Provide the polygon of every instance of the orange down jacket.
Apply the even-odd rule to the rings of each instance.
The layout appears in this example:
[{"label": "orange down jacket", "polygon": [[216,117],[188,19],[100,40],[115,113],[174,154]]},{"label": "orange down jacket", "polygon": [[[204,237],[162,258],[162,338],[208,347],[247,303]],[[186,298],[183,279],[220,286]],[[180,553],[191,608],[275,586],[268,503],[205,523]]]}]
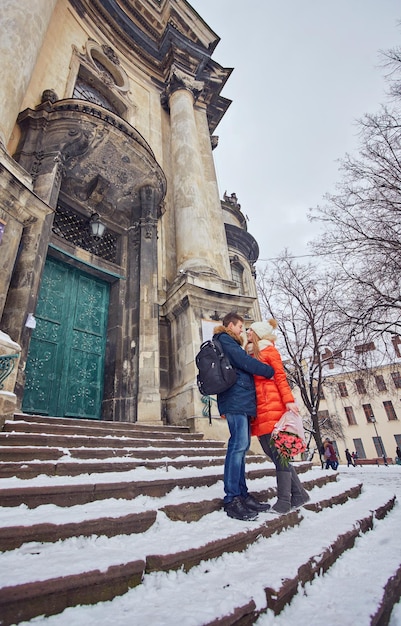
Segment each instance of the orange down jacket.
[{"label": "orange down jacket", "polygon": [[286,403],[294,402],[294,398],[287,380],[280,354],[274,345],[270,345],[261,350],[259,357],[261,361],[273,367],[275,372],[274,377],[269,379],[264,378],[260,376],[254,376],[256,390],[257,406],[257,417],[251,424],[251,435],[258,436],[271,433],[275,425],[286,410]]}]

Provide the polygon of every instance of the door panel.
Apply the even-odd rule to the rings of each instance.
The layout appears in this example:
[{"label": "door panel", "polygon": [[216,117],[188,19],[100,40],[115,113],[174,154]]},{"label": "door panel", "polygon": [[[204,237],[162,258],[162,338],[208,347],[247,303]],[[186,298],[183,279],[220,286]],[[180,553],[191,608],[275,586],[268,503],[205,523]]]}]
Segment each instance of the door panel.
[{"label": "door panel", "polygon": [[100,418],[103,389],[104,358],[109,296],[109,288],[108,284],[49,258],[45,266],[37,308],[35,315],[37,324],[32,336],[26,369],[26,381],[23,407],[23,411],[59,416]]}]

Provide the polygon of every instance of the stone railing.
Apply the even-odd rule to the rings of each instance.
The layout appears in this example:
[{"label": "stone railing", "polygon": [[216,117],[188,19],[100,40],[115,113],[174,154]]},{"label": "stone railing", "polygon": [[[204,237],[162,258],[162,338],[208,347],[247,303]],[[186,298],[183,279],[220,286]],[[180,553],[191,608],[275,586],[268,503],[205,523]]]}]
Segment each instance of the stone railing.
[{"label": "stone railing", "polygon": [[7,335],[0,331],[0,430],[5,421],[13,418],[16,407],[17,398],[14,392],[21,350],[20,346]]},{"label": "stone railing", "polygon": [[4,389],[4,382],[6,379],[12,372],[14,368],[15,362],[19,357],[18,353],[14,354],[0,355],[0,390]]}]

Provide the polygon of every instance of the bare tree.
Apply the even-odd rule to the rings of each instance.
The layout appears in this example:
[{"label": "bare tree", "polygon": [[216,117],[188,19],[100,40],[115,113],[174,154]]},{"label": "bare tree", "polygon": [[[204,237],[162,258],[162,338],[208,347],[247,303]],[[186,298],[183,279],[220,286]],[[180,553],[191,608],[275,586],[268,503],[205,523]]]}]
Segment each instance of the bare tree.
[{"label": "bare tree", "polygon": [[343,315],[361,330],[401,335],[401,117],[400,112],[401,80],[401,49],[388,51],[386,57],[391,79],[390,92],[397,105],[392,109],[383,106],[379,113],[365,116],[359,121],[360,137],[360,149],[357,158],[347,155],[341,162],[342,181],[338,185],[336,194],[326,196],[326,205],[311,210],[310,218],[321,222],[325,227],[325,233],[313,244],[316,254],[329,255],[332,262],[336,264],[336,275],[340,274],[342,278],[336,298]]},{"label": "bare tree", "polygon": [[268,265],[258,273],[257,285],[261,307],[265,317],[272,317],[276,319],[280,333],[279,346],[290,385],[298,387],[304,405],[308,412],[313,430],[317,448],[321,448],[323,434],[342,436],[340,421],[332,415],[324,426],[319,418],[319,407],[325,381],[335,362],[340,363],[343,349],[349,341],[345,328],[337,314],[338,310],[332,298],[338,284],[335,275],[318,271],[312,264],[302,265],[297,263],[285,252],[280,258]]}]

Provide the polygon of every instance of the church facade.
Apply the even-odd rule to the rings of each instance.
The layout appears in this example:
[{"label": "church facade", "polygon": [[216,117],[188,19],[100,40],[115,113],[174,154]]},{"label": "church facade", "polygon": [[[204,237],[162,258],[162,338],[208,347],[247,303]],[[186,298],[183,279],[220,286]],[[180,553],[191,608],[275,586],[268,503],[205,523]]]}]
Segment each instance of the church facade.
[{"label": "church facade", "polygon": [[127,421],[181,423],[202,413],[202,401],[196,385],[195,356],[204,337],[226,312],[236,311],[250,321],[259,317],[254,266],[258,256],[258,244],[249,232],[235,193],[220,198],[214,164],[215,130],[231,102],[220,94],[232,70],[221,67],[212,57],[219,38],[185,0],[5,0],[2,4],[0,114],[0,353],[19,353],[12,381],[16,410],[44,415]]}]

